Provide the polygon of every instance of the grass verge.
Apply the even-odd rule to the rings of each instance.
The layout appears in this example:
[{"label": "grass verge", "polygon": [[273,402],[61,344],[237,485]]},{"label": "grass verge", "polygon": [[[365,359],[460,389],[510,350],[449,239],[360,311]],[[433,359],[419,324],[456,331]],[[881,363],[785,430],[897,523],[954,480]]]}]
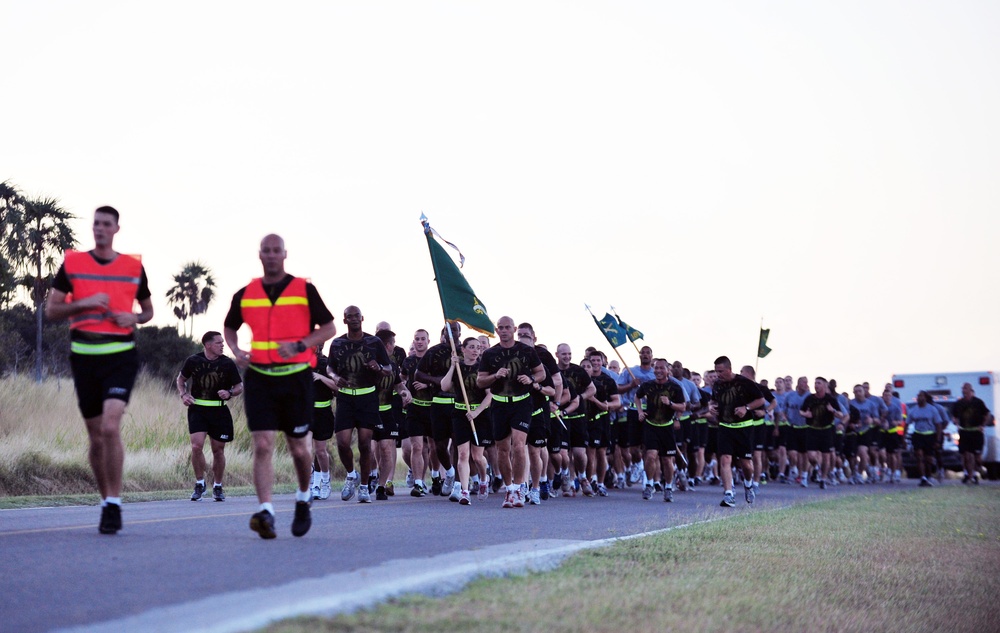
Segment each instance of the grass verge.
[{"label": "grass verge", "polygon": [[441,599],[410,595],[371,610],[330,618],[300,618],[268,627],[270,633],[382,631],[412,632],[452,630],[501,632],[530,631],[564,632],[761,631],[978,631],[993,630],[1000,618],[1000,521],[1000,488],[985,487],[910,491],[888,495],[849,497],[771,512],[750,512],[724,520],[579,553],[554,572],[472,582],[463,592]]}]

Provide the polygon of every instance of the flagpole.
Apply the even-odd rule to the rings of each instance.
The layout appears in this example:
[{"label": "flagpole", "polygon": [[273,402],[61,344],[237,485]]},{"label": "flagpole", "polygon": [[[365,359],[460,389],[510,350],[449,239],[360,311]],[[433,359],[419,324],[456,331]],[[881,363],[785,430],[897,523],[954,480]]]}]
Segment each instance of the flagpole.
[{"label": "flagpole", "polygon": [[[435,277],[435,282],[438,286],[439,294],[445,325],[453,356],[457,356],[457,351],[450,323],[447,319],[443,298],[438,283],[438,274],[437,265],[432,255],[431,259]],[[472,411],[471,407],[460,368],[461,362],[455,364],[455,370],[457,379],[465,406],[467,411]],[[424,229],[424,233],[428,240],[432,238],[430,234],[431,229],[426,217],[422,214],[421,217],[421,223]],[[469,420],[475,444],[479,445],[478,436],[474,420]]]},{"label": "flagpole", "polygon": [[[760,357],[760,345],[758,345],[758,349],[755,362],[754,368],[755,378],[757,373],[757,369]],[[763,329],[763,317],[761,317],[760,328],[761,332]]]},{"label": "flagpole", "polygon": [[[634,377],[634,374],[629,370],[626,362],[618,350],[610,340],[608,340],[609,345],[610,345],[620,360],[623,367],[628,373]],[[600,329],[600,325],[598,322],[589,305],[585,304],[586,308]],[[607,341],[607,336],[605,333],[605,337]],[[627,332],[625,337],[628,338]],[[602,331],[603,334],[603,328]]]}]

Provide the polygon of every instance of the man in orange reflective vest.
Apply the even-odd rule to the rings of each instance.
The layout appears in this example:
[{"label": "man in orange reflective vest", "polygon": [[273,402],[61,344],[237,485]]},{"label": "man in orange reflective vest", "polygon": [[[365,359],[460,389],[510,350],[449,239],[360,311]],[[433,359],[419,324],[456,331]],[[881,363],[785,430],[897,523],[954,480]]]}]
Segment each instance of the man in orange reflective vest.
[{"label": "man in orange reflective vest", "polygon": [[[304,536],[311,526],[311,494],[310,485],[312,457],[309,435],[314,406],[312,369],[317,364],[314,348],[336,335],[336,328],[332,316],[312,283],[284,272],[284,262],[287,256],[281,236],[270,234],[261,241],[259,255],[264,273],[235,294],[224,324],[225,341],[232,351],[238,365],[249,368],[244,378],[247,422],[253,437],[254,451],[254,481],[260,505],[259,511],[251,517],[250,528],[265,539],[276,538],[272,492],[274,480],[273,453],[277,432],[282,430],[295,468],[298,481],[294,519],[291,528],[293,536]],[[250,352],[240,349],[237,332],[245,322],[252,330]]]},{"label": "man in orange reflective vest", "polygon": [[[71,332],[71,365],[80,410],[84,418],[90,442],[89,459],[102,499],[102,512],[98,530],[103,534],[115,534],[122,528],[121,511],[121,496],[124,453],[120,425],[139,367],[134,337],[135,325],[150,321],[154,313],[145,272],[138,258],[113,251],[113,238],[119,230],[119,212],[106,205],[95,210],[93,228],[95,248],[88,252],[68,251],[54,281],[45,306],[45,317],[51,321],[69,319]],[[133,312],[136,301],[141,311]]]}]

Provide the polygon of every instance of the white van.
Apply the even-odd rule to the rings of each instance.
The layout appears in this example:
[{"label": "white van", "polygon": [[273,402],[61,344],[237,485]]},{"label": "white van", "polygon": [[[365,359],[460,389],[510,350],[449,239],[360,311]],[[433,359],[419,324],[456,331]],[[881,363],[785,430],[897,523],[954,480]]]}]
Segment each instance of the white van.
[{"label": "white van", "polygon": [[[950,372],[911,374],[893,374],[892,383],[902,402],[908,407],[913,406],[920,391],[926,391],[934,401],[943,405],[950,413],[952,405],[962,397],[961,388],[966,383],[970,383],[975,391],[975,396],[982,400],[991,413],[990,419],[984,431],[984,447],[982,457],[989,479],[1000,479],[1000,440],[997,436],[995,419],[996,405],[1000,400],[1000,387],[997,380],[997,373],[990,371],[977,372]],[[950,420],[946,432],[944,452],[949,448],[950,440],[957,441],[958,433],[953,423]]]}]

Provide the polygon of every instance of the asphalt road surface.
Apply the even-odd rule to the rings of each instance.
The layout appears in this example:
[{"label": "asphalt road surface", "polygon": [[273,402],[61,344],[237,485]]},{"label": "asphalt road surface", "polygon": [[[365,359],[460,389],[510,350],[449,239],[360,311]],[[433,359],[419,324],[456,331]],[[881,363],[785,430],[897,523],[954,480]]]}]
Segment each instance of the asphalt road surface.
[{"label": "asphalt road surface", "polygon": [[114,537],[98,534],[99,507],[64,507],[0,511],[0,631],[26,633],[64,629],[95,631],[195,631],[246,630],[276,618],[363,606],[402,591],[447,592],[475,576],[544,564],[546,553],[559,557],[610,538],[622,537],[849,494],[882,494],[906,489],[916,492],[916,481],[899,485],[839,486],[823,490],[771,483],[763,487],[753,507],[746,505],[737,486],[737,508],[720,508],[721,488],[701,486],[690,492],[675,492],[675,502],[665,504],[660,496],[643,502],[639,486],[613,491],[605,498],[556,498],[521,509],[501,509],[502,495],[491,495],[485,502],[462,506],[443,497],[411,498],[401,485],[395,498],[369,504],[340,501],[338,488],[329,500],[313,502],[313,525],[308,535],[297,539],[289,533],[294,498],[288,494],[275,500],[278,539],[264,541],[248,528],[249,517],[258,507],[254,497],[231,497],[224,502],[182,500],[126,504],[123,508],[124,529]]}]

